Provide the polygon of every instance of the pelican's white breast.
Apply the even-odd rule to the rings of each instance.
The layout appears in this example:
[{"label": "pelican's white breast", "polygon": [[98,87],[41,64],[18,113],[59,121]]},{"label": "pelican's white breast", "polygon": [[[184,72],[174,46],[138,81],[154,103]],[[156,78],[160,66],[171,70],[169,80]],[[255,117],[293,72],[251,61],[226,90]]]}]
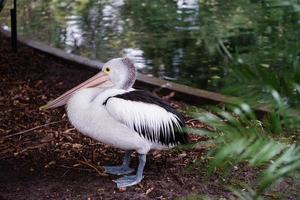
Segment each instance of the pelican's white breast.
[{"label": "pelican's white breast", "polygon": [[88,89],[84,89],[79,91],[72,96],[68,102],[67,107],[67,111],[68,117],[73,126],[83,134],[93,138],[104,143],[109,144],[122,149],[129,150],[135,150],[139,153],[144,154],[148,152],[151,148],[152,144],[127,126],[117,120],[108,113],[103,103],[108,97],[122,93],[123,91],[114,89],[109,91],[105,91],[99,92],[99,88],[90,88]]}]

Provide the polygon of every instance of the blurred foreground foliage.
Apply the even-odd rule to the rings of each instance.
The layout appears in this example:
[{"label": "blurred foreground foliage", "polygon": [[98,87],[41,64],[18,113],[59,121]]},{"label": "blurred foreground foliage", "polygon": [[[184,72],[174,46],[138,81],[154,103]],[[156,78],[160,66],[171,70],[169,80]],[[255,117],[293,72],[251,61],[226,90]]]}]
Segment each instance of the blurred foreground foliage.
[{"label": "blurred foreground foliage", "polygon": [[[259,198],[271,185],[284,177],[292,175],[299,172],[300,166],[300,148],[294,137],[285,138],[281,136],[289,130],[294,131],[293,134],[298,134],[297,129],[285,129],[284,121],[298,118],[287,125],[293,124],[294,127],[299,127],[299,123],[298,116],[289,116],[280,115],[278,111],[274,111],[268,114],[267,118],[261,121],[256,118],[254,111],[250,108],[248,104],[240,103],[240,104],[223,109],[216,107],[211,108],[209,112],[204,110],[196,110],[193,114],[195,118],[214,128],[213,133],[205,130],[191,130],[195,134],[199,134],[211,137],[212,141],[217,145],[208,155],[213,157],[208,170],[210,175],[218,168],[226,169],[228,170],[239,163],[245,162],[254,167],[262,167],[263,170],[257,180],[257,188],[253,191],[249,186],[245,186],[249,193],[242,194],[241,191],[236,190],[235,193],[240,195],[239,197],[241,200],[243,195],[249,195],[254,199]],[[282,133],[274,135],[273,126],[282,126],[283,131]]]},{"label": "blurred foreground foliage", "polygon": [[[197,109],[192,112],[193,116],[214,129],[214,131],[200,130],[190,130],[195,134],[204,135],[210,137],[212,142],[216,144],[209,154],[213,158],[210,163],[208,171],[210,175],[220,168],[229,170],[238,163],[246,163],[250,166],[257,167],[262,170],[255,183],[247,183],[240,189],[231,189],[234,195],[233,199],[263,199],[263,195],[272,185],[286,177],[290,177],[299,182],[300,156],[299,136],[300,128],[300,46],[299,40],[300,32],[300,2],[296,0],[267,0],[262,2],[261,10],[252,11],[247,14],[261,23],[255,25],[251,24],[251,34],[255,34],[255,40],[251,41],[254,45],[248,46],[246,50],[227,42],[228,37],[210,35],[218,45],[219,50],[230,60],[227,70],[227,75],[224,79],[223,93],[239,97],[237,101],[222,108],[214,107],[204,110]],[[254,108],[265,107],[270,111],[263,117],[258,117]],[[251,5],[251,1],[240,1]]]}]

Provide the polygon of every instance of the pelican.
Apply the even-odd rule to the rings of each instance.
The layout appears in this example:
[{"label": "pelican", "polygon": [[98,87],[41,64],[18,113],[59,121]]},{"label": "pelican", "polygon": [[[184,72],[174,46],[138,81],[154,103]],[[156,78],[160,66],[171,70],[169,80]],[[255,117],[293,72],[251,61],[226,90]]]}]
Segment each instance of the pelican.
[{"label": "pelican", "polygon": [[[142,181],[144,168],[146,161],[146,155],[151,149],[155,149],[159,150],[173,147],[179,144],[185,144],[187,140],[187,136],[183,130],[184,124],[184,119],[181,114],[159,98],[147,91],[133,89],[132,87],[136,79],[136,69],[133,62],[128,58],[115,58],[104,64],[101,71],[94,76],[60,96],[54,100],[41,107],[41,109],[55,108],[61,106],[66,105],[67,116],[72,125],[83,134],[101,142],[123,149],[125,153],[122,164],[118,166],[104,166],[105,172],[116,175],[125,175],[114,181],[118,188],[132,186]],[[138,152],[139,163],[135,175],[128,176],[134,171],[130,166],[131,155],[134,151]]]}]

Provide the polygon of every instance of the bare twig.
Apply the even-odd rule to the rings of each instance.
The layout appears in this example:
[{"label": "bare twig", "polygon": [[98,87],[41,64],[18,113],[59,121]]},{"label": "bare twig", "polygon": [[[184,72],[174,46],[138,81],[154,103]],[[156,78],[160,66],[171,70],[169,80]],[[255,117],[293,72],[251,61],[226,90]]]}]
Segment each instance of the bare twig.
[{"label": "bare twig", "polygon": [[29,150],[33,150],[36,149],[41,148],[47,145],[48,144],[43,143],[45,144],[39,144],[34,146],[30,146],[25,148],[18,152],[16,152],[12,154],[6,155],[8,156],[0,157],[0,161],[1,160],[9,158],[14,157],[25,152]]},{"label": "bare twig", "polygon": [[85,171],[91,172],[91,169],[82,168],[76,167],[72,167],[64,165],[56,165],[59,167],[64,168],[69,170],[73,170],[74,168],[74,170]]},{"label": "bare twig", "polygon": [[98,168],[93,165],[89,163],[84,161],[78,160],[79,163],[86,165],[92,168],[101,176],[107,176],[107,174],[100,172]]},{"label": "bare twig", "polygon": [[161,97],[163,98],[161,99],[168,100],[174,97],[176,94],[175,92],[171,92],[167,95]]},{"label": "bare twig", "polygon": [[29,150],[33,150],[36,149],[41,148],[47,145],[48,144],[43,143],[45,144],[40,144],[33,146],[27,147],[19,152],[17,152],[17,154],[21,154]]},{"label": "bare twig", "polygon": [[34,130],[47,126],[55,124],[66,121],[67,120],[58,120],[60,121],[56,121],[41,125],[34,127],[33,128],[22,131],[12,134],[5,136],[4,135],[4,139],[16,136],[21,135]]}]

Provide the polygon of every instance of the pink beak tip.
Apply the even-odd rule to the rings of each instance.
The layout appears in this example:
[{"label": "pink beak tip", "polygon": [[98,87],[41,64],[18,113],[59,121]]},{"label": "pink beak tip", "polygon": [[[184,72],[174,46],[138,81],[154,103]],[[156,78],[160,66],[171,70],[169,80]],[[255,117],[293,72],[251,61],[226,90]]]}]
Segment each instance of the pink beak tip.
[{"label": "pink beak tip", "polygon": [[49,109],[50,105],[49,107],[49,103],[48,103],[44,105],[39,107],[39,110],[42,111]]},{"label": "pink beak tip", "polygon": [[59,97],[55,99],[40,107],[39,108],[40,111],[46,110],[50,108],[54,108],[62,106],[66,104],[67,104],[68,99],[78,90],[82,88],[85,88],[94,87],[102,84],[108,80],[108,75],[102,72],[100,72],[86,81],[68,91]]}]

